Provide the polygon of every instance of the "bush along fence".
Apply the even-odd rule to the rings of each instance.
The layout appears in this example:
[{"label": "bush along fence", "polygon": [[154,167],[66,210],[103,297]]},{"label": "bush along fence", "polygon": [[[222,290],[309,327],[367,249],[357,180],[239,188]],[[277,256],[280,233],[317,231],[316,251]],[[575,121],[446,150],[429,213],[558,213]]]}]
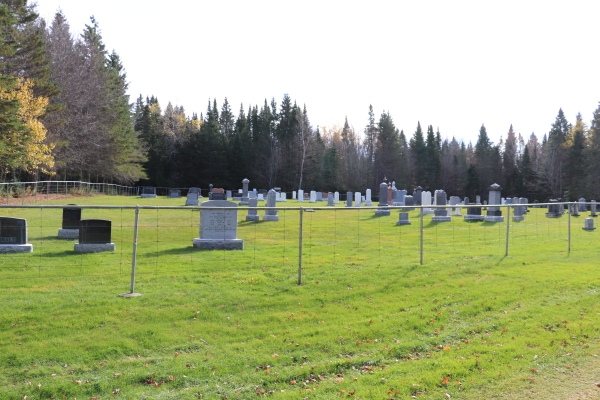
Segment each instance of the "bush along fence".
[{"label": "bush along fence", "polygon": [[138,195],[138,188],[136,187],[105,183],[92,183],[80,181],[36,181],[34,182],[0,182],[0,203],[5,204],[21,204],[65,197],[77,195],[82,196],[88,196],[96,194],[128,196]]}]

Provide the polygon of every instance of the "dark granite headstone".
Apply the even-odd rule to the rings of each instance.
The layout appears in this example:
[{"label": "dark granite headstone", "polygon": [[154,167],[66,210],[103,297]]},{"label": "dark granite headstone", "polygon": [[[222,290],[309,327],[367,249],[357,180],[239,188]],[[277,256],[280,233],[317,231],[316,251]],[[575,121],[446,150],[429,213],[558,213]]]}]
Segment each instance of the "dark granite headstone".
[{"label": "dark granite headstone", "polygon": [[22,245],[27,244],[27,224],[25,219],[6,217],[0,217],[0,245]]},{"label": "dark granite headstone", "polygon": [[156,190],[155,187],[143,187],[142,190],[142,194],[156,194]]},{"label": "dark granite headstone", "polygon": [[80,220],[79,231],[79,244],[93,244],[97,243],[106,244],[111,243],[111,220],[90,219]]},{"label": "dark granite headstone", "polygon": [[[76,208],[68,207],[63,208],[62,221],[62,229],[79,229],[79,223],[81,219],[81,215],[82,211],[81,208]],[[76,204],[68,204],[73,206]]]}]

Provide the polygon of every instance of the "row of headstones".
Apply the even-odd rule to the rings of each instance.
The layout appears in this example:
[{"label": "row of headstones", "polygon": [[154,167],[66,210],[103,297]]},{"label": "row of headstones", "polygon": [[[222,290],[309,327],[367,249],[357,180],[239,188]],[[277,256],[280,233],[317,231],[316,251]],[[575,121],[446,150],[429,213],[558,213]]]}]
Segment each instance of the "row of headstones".
[{"label": "row of headstones", "polygon": [[[74,250],[77,253],[88,253],[106,251],[114,251],[116,248],[115,244],[111,242],[111,221],[98,219],[81,219],[81,209],[77,208],[63,208],[63,214],[62,227],[58,233],[58,237],[62,239],[78,239],[78,243],[75,243]],[[33,245],[28,243],[28,236],[27,223],[26,219],[7,217],[0,217],[0,253],[28,253],[33,251]]]}]

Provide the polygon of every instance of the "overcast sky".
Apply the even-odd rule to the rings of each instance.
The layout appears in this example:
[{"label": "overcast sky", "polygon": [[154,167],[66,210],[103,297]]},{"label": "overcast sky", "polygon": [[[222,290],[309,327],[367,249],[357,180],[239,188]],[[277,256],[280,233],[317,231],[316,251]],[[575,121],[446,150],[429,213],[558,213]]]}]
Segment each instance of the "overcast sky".
[{"label": "overcast sky", "polygon": [[139,95],[155,95],[164,109],[168,102],[183,106],[188,114],[206,112],[208,99],[216,98],[219,108],[226,96],[237,116],[241,102],[245,109],[273,98],[279,103],[285,93],[306,107],[313,127],[343,124],[344,117],[360,133],[368,121],[368,106],[372,103],[377,119],[383,111],[389,111],[397,127],[411,137],[419,120],[422,126],[433,125],[445,137],[475,142],[481,125],[485,124],[489,136],[494,143],[506,135],[510,125],[524,136],[547,133],[561,107],[572,124],[578,111],[589,122],[600,101],[600,81],[598,51],[598,26],[600,19],[600,1],[347,1],[231,1],[175,0],[167,2],[140,0],[38,0],[38,13],[50,23],[59,6],[71,25],[71,32],[78,36],[93,14],[99,24],[106,47],[119,53],[127,73],[132,103]]}]

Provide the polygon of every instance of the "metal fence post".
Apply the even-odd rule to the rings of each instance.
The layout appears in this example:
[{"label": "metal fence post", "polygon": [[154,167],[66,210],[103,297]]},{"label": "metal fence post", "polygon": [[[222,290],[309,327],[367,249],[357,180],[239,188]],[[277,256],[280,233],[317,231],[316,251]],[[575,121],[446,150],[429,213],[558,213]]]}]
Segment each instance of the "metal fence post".
[{"label": "metal fence post", "polygon": [[420,265],[424,264],[423,263],[423,206],[421,206],[420,211]]},{"label": "metal fence post", "polygon": [[299,218],[299,247],[298,268],[298,285],[302,285],[302,260],[303,238],[303,207],[300,207]]},{"label": "metal fence post", "polygon": [[511,208],[510,205],[507,205],[507,215],[506,234],[506,243],[505,256],[508,256],[509,240],[509,236],[510,216],[510,212]]},{"label": "metal fence post", "polygon": [[127,297],[134,297],[141,296],[141,294],[135,292],[134,288],[135,286],[136,257],[137,253],[138,230],[139,212],[139,205],[136,205],[135,213],[134,226],[133,248],[132,253],[132,265],[131,276],[130,293],[121,293],[120,296]]},{"label": "metal fence post", "polygon": [[570,204],[567,205],[568,215],[568,253],[570,253],[571,243],[571,209],[572,205]]}]

